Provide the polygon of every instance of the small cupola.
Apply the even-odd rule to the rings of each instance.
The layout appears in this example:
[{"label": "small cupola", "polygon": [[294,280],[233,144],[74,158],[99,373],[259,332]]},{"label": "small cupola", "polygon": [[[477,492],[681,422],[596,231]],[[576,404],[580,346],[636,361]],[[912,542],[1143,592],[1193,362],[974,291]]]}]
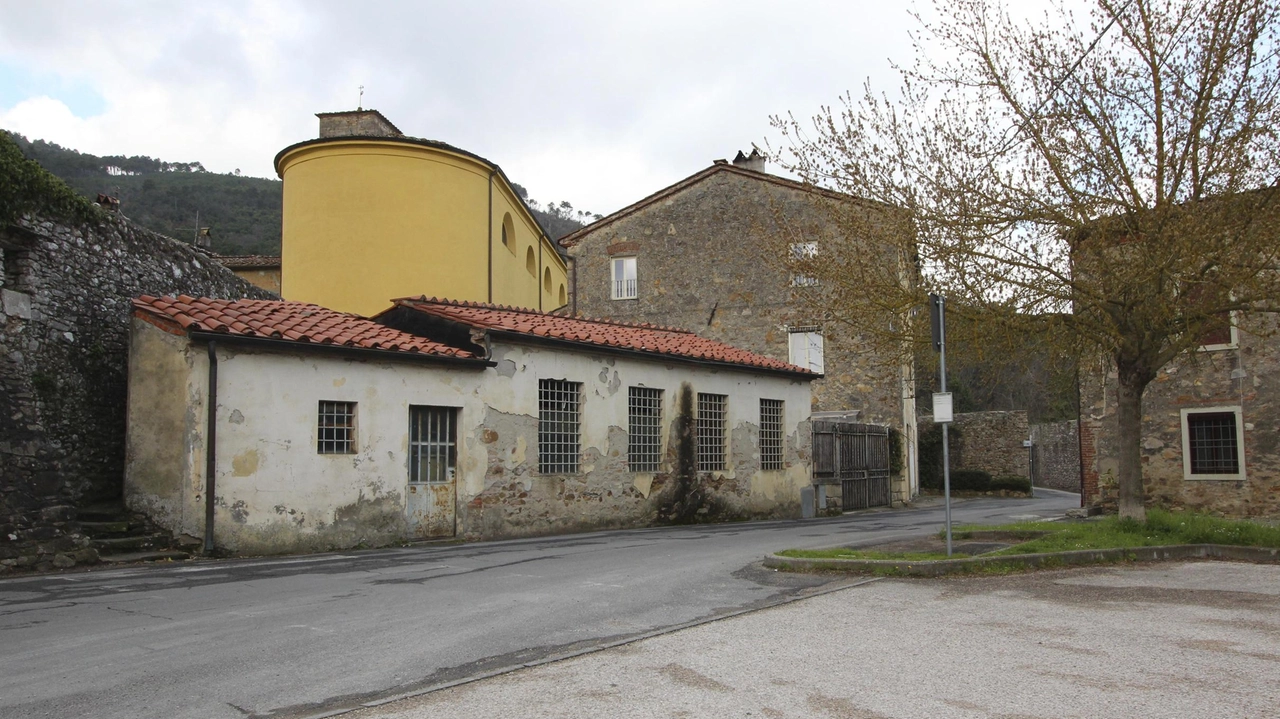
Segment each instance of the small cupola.
[{"label": "small cupola", "polygon": [[377,110],[358,109],[353,111],[319,113],[319,138],[342,137],[403,137],[399,129]]}]

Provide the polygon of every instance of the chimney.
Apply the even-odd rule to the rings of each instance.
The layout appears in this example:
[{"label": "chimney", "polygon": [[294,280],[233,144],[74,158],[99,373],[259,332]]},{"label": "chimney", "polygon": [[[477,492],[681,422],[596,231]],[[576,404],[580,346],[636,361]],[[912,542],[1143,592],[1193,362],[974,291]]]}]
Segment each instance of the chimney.
[{"label": "chimney", "polygon": [[765,172],[765,156],[758,151],[758,149],[753,148],[751,154],[747,155],[739,151],[733,161],[733,165],[740,168],[761,173]]},{"label": "chimney", "polygon": [[402,133],[378,111],[360,109],[353,111],[317,113],[319,120],[319,138],[342,137],[403,137]]}]

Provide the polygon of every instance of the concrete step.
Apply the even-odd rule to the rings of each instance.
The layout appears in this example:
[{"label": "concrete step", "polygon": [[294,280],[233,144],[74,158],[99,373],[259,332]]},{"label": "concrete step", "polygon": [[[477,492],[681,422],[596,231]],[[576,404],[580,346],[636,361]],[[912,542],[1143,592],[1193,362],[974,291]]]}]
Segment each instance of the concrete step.
[{"label": "concrete step", "polygon": [[102,555],[140,551],[155,551],[169,548],[170,540],[167,536],[159,535],[141,535],[112,538],[100,538],[91,540],[91,545]]},{"label": "concrete step", "polygon": [[82,507],[77,510],[77,519],[81,522],[104,522],[127,521],[131,518],[131,512],[122,504],[102,504]]},{"label": "concrete step", "polygon": [[177,550],[163,550],[161,551],[145,551],[124,553],[104,555],[100,557],[101,562],[108,563],[151,562],[158,561],[182,561],[190,558],[190,553]]},{"label": "concrete step", "polygon": [[81,521],[81,528],[86,535],[92,538],[106,538],[114,536],[126,535],[135,527],[132,522],[120,520],[122,521]]}]

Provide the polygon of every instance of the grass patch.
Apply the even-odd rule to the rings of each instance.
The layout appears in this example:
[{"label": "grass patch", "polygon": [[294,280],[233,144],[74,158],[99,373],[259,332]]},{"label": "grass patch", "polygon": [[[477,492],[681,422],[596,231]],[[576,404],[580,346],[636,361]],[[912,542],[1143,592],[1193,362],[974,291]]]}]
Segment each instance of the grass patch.
[{"label": "grass patch", "polygon": [[1174,513],[1157,509],[1148,510],[1145,523],[1110,516],[1096,521],[1061,523],[1026,522],[993,527],[965,526],[960,529],[966,532],[987,530],[1014,531],[1035,529],[1052,533],[993,553],[997,555],[1188,544],[1216,544],[1240,546],[1280,547],[1280,527],[1271,527],[1248,521],[1226,519],[1191,513]]},{"label": "grass patch", "polygon": [[[971,539],[977,533],[1002,533],[1012,539],[1027,539],[1021,543],[982,556],[998,556],[1080,550],[1114,549],[1187,544],[1212,544],[1280,548],[1280,528],[1243,520],[1232,520],[1185,512],[1175,513],[1151,508],[1144,523],[1112,517],[1082,522],[1022,522],[1000,525],[964,525],[953,529],[953,539]],[[781,556],[812,559],[844,559],[922,561],[946,559],[945,552],[889,552],[866,549],[837,548],[821,550],[785,550],[777,553]],[[968,555],[955,554],[953,558],[962,558]]]}]

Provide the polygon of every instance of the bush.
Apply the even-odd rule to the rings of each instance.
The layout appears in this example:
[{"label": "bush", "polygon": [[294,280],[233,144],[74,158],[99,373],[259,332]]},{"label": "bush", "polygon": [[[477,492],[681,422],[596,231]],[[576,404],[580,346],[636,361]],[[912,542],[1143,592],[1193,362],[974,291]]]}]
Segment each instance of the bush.
[{"label": "bush", "polygon": [[1016,475],[1003,475],[992,478],[990,485],[991,491],[1003,490],[1014,491],[1026,493],[1031,493],[1031,483],[1029,478]]},{"label": "bush", "polygon": [[990,491],[992,478],[990,473],[982,470],[953,470],[950,476],[950,483],[952,491]]}]

